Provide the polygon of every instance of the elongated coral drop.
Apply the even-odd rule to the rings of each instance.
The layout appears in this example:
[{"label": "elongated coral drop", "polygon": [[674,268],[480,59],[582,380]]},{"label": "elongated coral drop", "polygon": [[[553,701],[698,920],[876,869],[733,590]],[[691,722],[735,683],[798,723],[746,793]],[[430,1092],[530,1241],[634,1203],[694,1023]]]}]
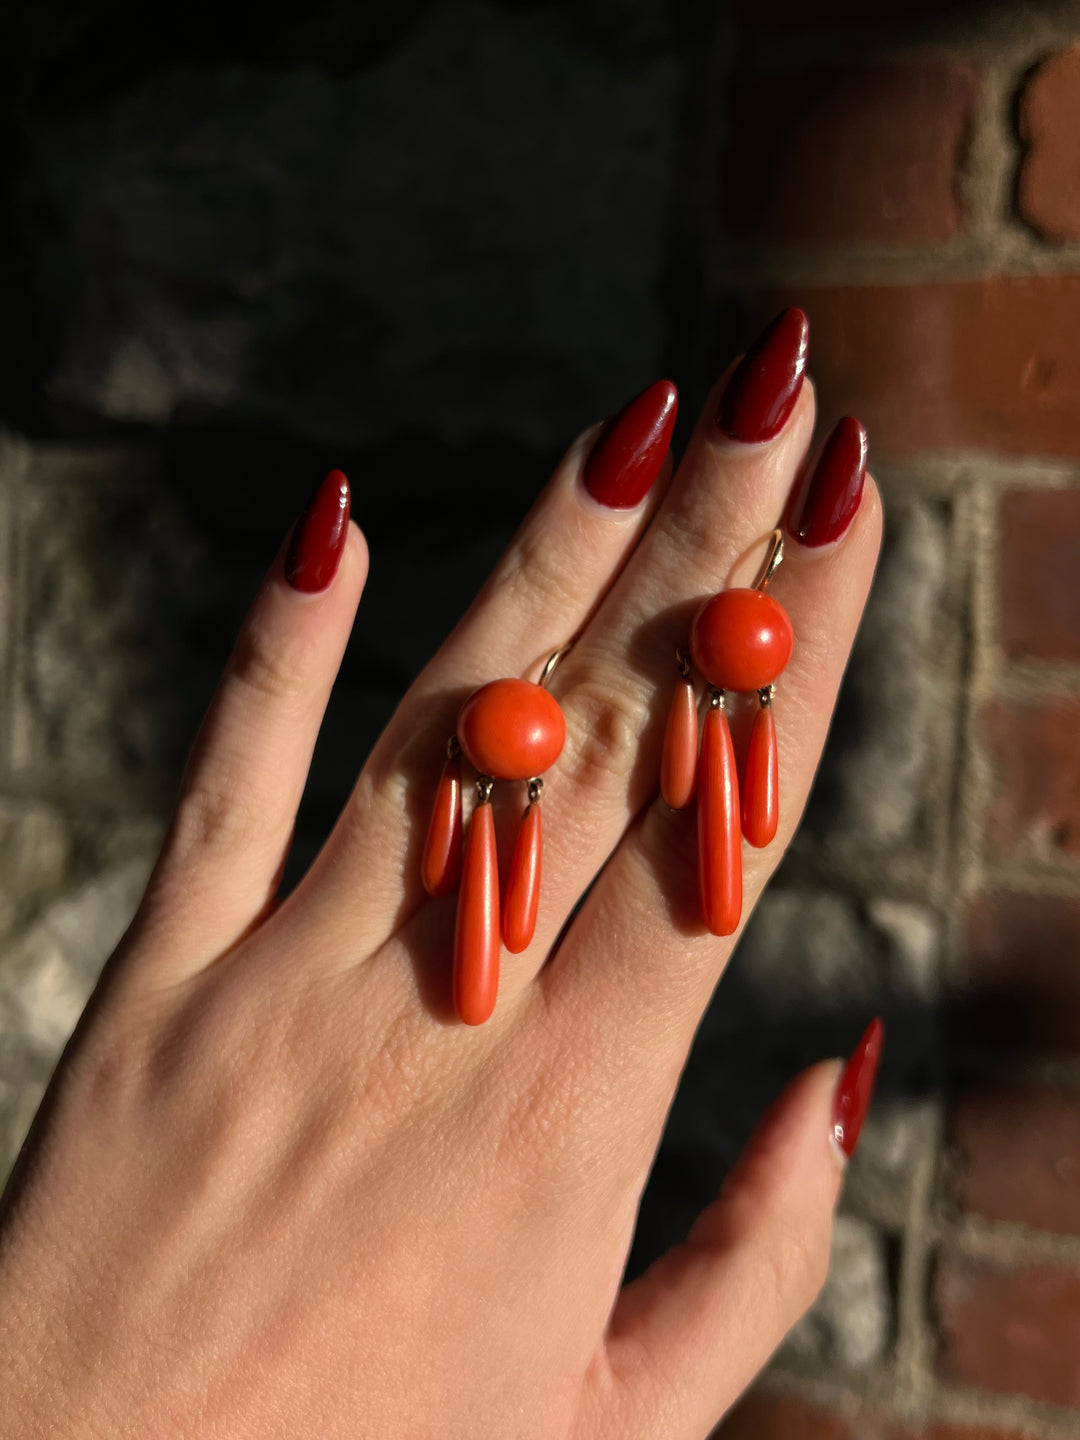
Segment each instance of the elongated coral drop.
[{"label": "elongated coral drop", "polygon": [[679,683],[673,696],[666,727],[662,753],[660,787],[664,801],[675,810],[687,807],[693,797],[696,782],[698,737],[697,713],[693,687],[690,680]]},{"label": "elongated coral drop", "polygon": [[742,863],[738,785],[732,742],[727,718],[721,708],[711,707],[705,717],[698,773],[698,824],[699,888],[704,919],[708,929],[715,935],[725,936],[734,933],[740,920],[742,903]]},{"label": "elongated coral drop", "polygon": [[508,951],[515,954],[525,951],[533,937],[537,915],[540,886],[542,851],[541,809],[538,803],[532,803],[526,809],[518,829],[508,878],[503,915],[503,941]]},{"label": "elongated coral drop", "polygon": [[457,913],[454,947],[453,993],[455,1012],[468,1025],[481,1025],[491,1016],[497,998],[500,950],[500,913],[498,867],[494,821],[491,802],[477,804],[470,821],[465,846]]},{"label": "elongated coral drop", "polygon": [[445,761],[434,801],[421,864],[421,878],[427,892],[434,897],[449,895],[456,888],[461,869],[462,839],[461,787],[462,781],[460,756],[452,755]]},{"label": "elongated coral drop", "polygon": [[742,833],[751,845],[759,848],[769,845],[775,836],[778,822],[778,764],[776,731],[772,705],[761,706],[754,720],[747,755],[742,792]]}]

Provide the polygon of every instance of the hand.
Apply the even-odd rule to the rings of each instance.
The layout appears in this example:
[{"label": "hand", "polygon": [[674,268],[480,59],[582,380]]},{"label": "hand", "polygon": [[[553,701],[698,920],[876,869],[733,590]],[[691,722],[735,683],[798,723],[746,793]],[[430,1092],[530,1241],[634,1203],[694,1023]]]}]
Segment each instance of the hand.
[{"label": "hand", "polygon": [[[694,812],[671,812],[657,796],[659,750],[678,646],[701,597],[748,582],[806,461],[815,415],[808,384],[775,439],[749,445],[725,437],[714,420],[725,377],[708,403],[673,483],[669,463],[640,505],[611,509],[586,492],[581,473],[599,426],[574,443],[473,606],[401,702],[316,863],[283,904],[274,900],[313,746],[366,577],[366,543],[350,523],[331,584],[308,593],[288,583],[284,546],[252,606],[188,765],[179,805],[146,895],[64,1057],[7,1194],[0,1240],[0,1430],[6,1437],[386,1437],[702,1440],[821,1287],[844,1160],[831,1132],[840,1063],[826,1062],[797,1077],[765,1118],[738,1167],[685,1243],[620,1292],[637,1205],[695,1029],[735,943],[704,932],[698,917]],[[417,879],[428,808],[459,705],[476,686],[500,676],[530,675],[570,636],[578,637],[551,684],[568,720],[567,748],[546,779],[544,883],[536,939],[523,955],[506,958],[494,1018],[477,1029],[456,1022],[449,1005],[453,900],[427,900]],[[797,649],[776,693],[782,796],[779,837],[766,851],[745,850],[746,916],[792,835],[811,782],[877,557],[881,524],[878,491],[869,479],[843,537],[814,548],[792,540],[772,588],[792,617]],[[309,561],[293,580],[322,583]]]}]

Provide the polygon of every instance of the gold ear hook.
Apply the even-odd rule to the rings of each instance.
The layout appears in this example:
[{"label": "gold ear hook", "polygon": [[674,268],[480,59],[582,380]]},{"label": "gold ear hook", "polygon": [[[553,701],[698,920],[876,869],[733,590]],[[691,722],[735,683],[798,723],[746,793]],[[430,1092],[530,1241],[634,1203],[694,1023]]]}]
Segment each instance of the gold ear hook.
[{"label": "gold ear hook", "polygon": [[770,548],[760,571],[751,588],[764,591],[776,570],[782,562],[784,553],[784,543],[782,531],[778,528],[772,530]]},{"label": "gold ear hook", "polygon": [[570,641],[552,653],[546,662],[539,679],[538,684],[545,689],[551,677],[554,673],[558,665],[572,647],[574,641]]}]

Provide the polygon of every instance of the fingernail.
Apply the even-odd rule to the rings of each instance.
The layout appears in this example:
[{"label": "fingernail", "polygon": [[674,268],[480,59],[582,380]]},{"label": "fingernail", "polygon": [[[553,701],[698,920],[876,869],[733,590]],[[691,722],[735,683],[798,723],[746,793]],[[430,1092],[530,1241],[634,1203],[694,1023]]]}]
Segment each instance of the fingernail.
[{"label": "fingernail", "polygon": [[336,575],[347,536],[350,508],[350,488],[346,477],[340,470],[330,470],[296,525],[285,563],[285,576],[289,583],[299,591],[311,593],[325,589]]},{"label": "fingernail", "polygon": [[851,416],[839,421],[826,440],[813,471],[807,478],[794,504],[788,528],[793,537],[806,547],[822,546],[840,538],[848,528],[858,508],[864,486],[867,455],[867,434],[862,424]]},{"label": "fingernail", "polygon": [[884,1042],[884,1026],[880,1018],[875,1018],[867,1028],[847,1064],[838,1083],[833,1100],[832,1134],[845,1157],[850,1159],[856,1147],[869,1106]]},{"label": "fingernail", "polygon": [[660,380],[642,391],[611,419],[596,441],[586,463],[583,478],[586,489],[595,500],[609,508],[626,509],[635,507],[642,501],[658,477],[668,451],[677,413],[678,395],[676,386],[668,380]]},{"label": "fingernail", "polygon": [[758,443],[771,439],[780,432],[793,409],[800,393],[807,364],[809,329],[807,316],[799,308],[789,308],[776,317],[746,353],[731,377],[721,399],[716,419],[721,430],[731,438],[746,443]]}]

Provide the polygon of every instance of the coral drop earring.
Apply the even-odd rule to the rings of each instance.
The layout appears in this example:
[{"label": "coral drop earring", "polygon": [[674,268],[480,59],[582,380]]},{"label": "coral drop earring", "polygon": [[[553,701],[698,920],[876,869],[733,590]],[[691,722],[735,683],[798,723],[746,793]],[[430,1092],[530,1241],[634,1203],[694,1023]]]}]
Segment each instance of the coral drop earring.
[{"label": "coral drop earring", "polygon": [[478,803],[471,818],[465,850],[455,928],[453,967],[453,994],[455,1011],[466,1024],[477,1025],[487,1020],[494,1008],[498,990],[500,938],[499,878],[494,820],[490,797],[492,781],[485,778],[478,787]]},{"label": "coral drop earring", "polygon": [[742,798],[742,834],[754,848],[763,848],[773,841],[777,830],[779,807],[778,760],[775,721],[772,708],[772,685],[759,691],[760,708],[754,718],[745,765]]},{"label": "coral drop earring", "polygon": [[[738,928],[742,906],[742,837],[755,847],[767,846],[777,834],[779,811],[777,735],[772,706],[774,682],[788,664],[793,648],[793,632],[787,612],[764,590],[783,557],[783,537],[776,529],[765,561],[753,587],[728,589],[704,601],[692,621],[689,654],[711,688],[699,755],[695,755],[697,730],[690,662],[682,648],[675,654],[681,677],[668,718],[661,763],[661,793],[675,810],[686,807],[697,790],[699,891],[703,920],[712,934],[730,935]],[[757,691],[759,707],[753,723],[740,792],[729,725],[725,711],[727,692]]]},{"label": "coral drop earring", "polygon": [[[561,708],[544,686],[568,645],[549,658],[538,684],[518,679],[500,679],[483,686],[469,697],[459,713],[456,734],[448,743],[447,757],[435,798],[421,866],[423,885],[433,897],[450,894],[460,881],[454,942],[452,991],[455,1011],[464,1024],[480,1025],[491,1016],[497,999],[501,943],[513,954],[525,950],[533,939],[538,911],[543,837],[539,800],[544,783],[541,774],[557,761],[565,742],[565,720]],[[521,820],[512,858],[504,904],[500,907],[498,858],[491,796],[496,782],[528,780],[528,805]],[[462,756],[477,770],[476,800],[462,846]]]},{"label": "coral drop earring", "polygon": [[688,659],[681,651],[678,658],[683,678],[674,693],[665,731],[662,755],[660,788],[664,800],[674,809],[683,809],[690,803],[695,791],[698,750],[698,725],[696,704]]},{"label": "coral drop earring", "polygon": [[525,950],[533,939],[538,909],[542,854],[542,824],[539,797],[542,782],[537,778],[530,782],[529,802],[518,828],[507,885],[502,930],[504,943],[509,953],[516,954]]},{"label": "coral drop earring", "polygon": [[703,728],[698,789],[698,835],[699,889],[706,927],[715,935],[724,936],[734,933],[740,921],[742,905],[742,861],[739,824],[739,790],[731,735],[720,692],[714,690]]}]

